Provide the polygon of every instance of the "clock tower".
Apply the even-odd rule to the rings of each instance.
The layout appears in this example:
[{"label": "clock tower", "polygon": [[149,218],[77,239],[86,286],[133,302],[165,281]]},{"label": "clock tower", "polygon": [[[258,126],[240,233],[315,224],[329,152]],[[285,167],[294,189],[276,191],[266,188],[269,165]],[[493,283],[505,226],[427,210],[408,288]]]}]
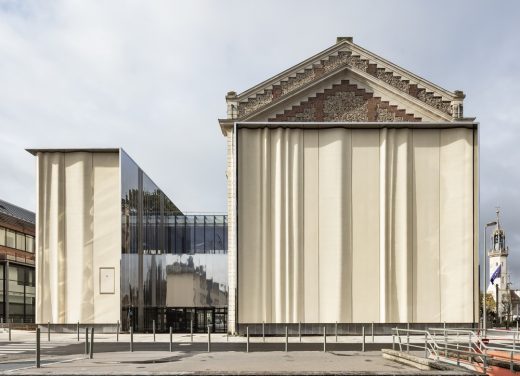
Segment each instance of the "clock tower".
[{"label": "clock tower", "polygon": [[500,219],[500,212],[498,207],[495,215],[497,216],[495,229],[492,234],[491,245],[491,249],[487,250],[487,254],[489,258],[490,272],[489,285],[487,291],[488,293],[492,294],[493,298],[497,304],[498,310],[498,315],[501,319],[508,314],[508,309],[510,301],[509,284],[508,271],[507,266],[508,248],[506,245],[506,241],[505,232],[501,226]]}]

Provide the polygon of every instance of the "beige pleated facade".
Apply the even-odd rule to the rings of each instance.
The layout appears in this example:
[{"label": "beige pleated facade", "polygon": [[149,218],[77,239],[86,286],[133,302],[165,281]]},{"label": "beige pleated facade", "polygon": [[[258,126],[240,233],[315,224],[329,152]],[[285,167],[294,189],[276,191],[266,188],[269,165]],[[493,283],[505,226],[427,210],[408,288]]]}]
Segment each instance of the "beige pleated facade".
[{"label": "beige pleated facade", "polygon": [[[37,220],[36,317],[37,323],[115,323],[120,317],[119,273],[121,248],[121,223],[119,153],[63,152],[37,152]],[[100,272],[103,268],[114,269],[114,291],[110,290],[110,280],[107,293],[100,293]]]},{"label": "beige pleated facade", "polygon": [[445,129],[392,128],[366,129],[341,127],[328,129],[288,128],[237,128],[237,264],[238,320],[242,323],[276,323],[377,322],[384,323],[407,322],[475,322],[476,263],[474,243],[475,201],[475,130],[463,128]]}]

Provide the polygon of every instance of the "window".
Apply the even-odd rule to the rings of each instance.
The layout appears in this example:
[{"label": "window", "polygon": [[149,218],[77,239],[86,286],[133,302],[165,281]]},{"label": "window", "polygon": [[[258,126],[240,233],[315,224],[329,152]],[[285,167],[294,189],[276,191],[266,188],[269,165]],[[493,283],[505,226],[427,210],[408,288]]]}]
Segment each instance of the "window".
[{"label": "window", "polygon": [[0,228],[0,245],[5,246],[5,230],[4,228]]},{"label": "window", "polygon": [[27,235],[26,238],[26,251],[33,253],[34,253],[34,237]]},{"label": "window", "polygon": [[21,233],[16,233],[16,248],[20,250],[24,250],[24,252],[26,248],[25,239],[25,235]]},{"label": "window", "polygon": [[15,243],[16,239],[15,232],[10,230],[6,230],[6,246],[8,247],[15,248]]}]

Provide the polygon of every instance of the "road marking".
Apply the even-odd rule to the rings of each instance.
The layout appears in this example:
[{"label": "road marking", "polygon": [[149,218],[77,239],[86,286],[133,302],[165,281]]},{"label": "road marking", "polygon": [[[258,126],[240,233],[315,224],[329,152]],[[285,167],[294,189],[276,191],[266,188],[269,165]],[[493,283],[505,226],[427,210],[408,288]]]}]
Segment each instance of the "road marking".
[{"label": "road marking", "polygon": [[[58,361],[52,362],[48,362],[48,363],[43,361],[41,362],[41,366],[46,366],[55,364],[71,362],[85,359],[85,357],[79,357],[77,358],[69,359]],[[5,374],[12,372],[18,371],[26,369],[30,369],[35,368],[34,364],[33,366],[29,366],[13,369],[8,370],[4,371],[4,375]]]},{"label": "road marking", "polygon": [[[35,343],[8,343],[6,344],[0,344],[0,354],[16,354],[30,352],[35,352]],[[57,343],[43,344],[39,347],[42,349],[53,349],[59,347],[70,345],[70,343],[66,342],[55,342]]]}]

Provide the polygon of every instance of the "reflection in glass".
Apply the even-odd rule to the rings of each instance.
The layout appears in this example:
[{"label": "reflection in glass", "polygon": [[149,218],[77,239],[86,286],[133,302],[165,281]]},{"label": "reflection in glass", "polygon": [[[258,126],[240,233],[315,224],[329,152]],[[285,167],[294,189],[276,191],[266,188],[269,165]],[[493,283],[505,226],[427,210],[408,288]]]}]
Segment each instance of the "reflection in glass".
[{"label": "reflection in glass", "polygon": [[125,152],[121,150],[121,205],[122,221],[121,299],[122,311],[121,320],[125,329],[132,324],[136,330],[146,330],[151,328],[152,319],[163,329],[173,324],[180,330],[186,330],[186,320],[213,325],[214,330],[225,330],[224,320],[227,310],[228,285],[227,280],[227,217],[223,215],[184,215],[138,166],[131,159]]},{"label": "reflection in glass", "polygon": [[[3,316],[3,312],[4,304],[7,298],[9,302],[9,319],[16,323],[34,323],[35,319],[34,313],[35,295],[34,268],[20,265],[10,264],[8,265],[4,264],[0,266],[0,300],[2,311],[1,315]],[[9,297],[5,297],[6,291]]]}]

